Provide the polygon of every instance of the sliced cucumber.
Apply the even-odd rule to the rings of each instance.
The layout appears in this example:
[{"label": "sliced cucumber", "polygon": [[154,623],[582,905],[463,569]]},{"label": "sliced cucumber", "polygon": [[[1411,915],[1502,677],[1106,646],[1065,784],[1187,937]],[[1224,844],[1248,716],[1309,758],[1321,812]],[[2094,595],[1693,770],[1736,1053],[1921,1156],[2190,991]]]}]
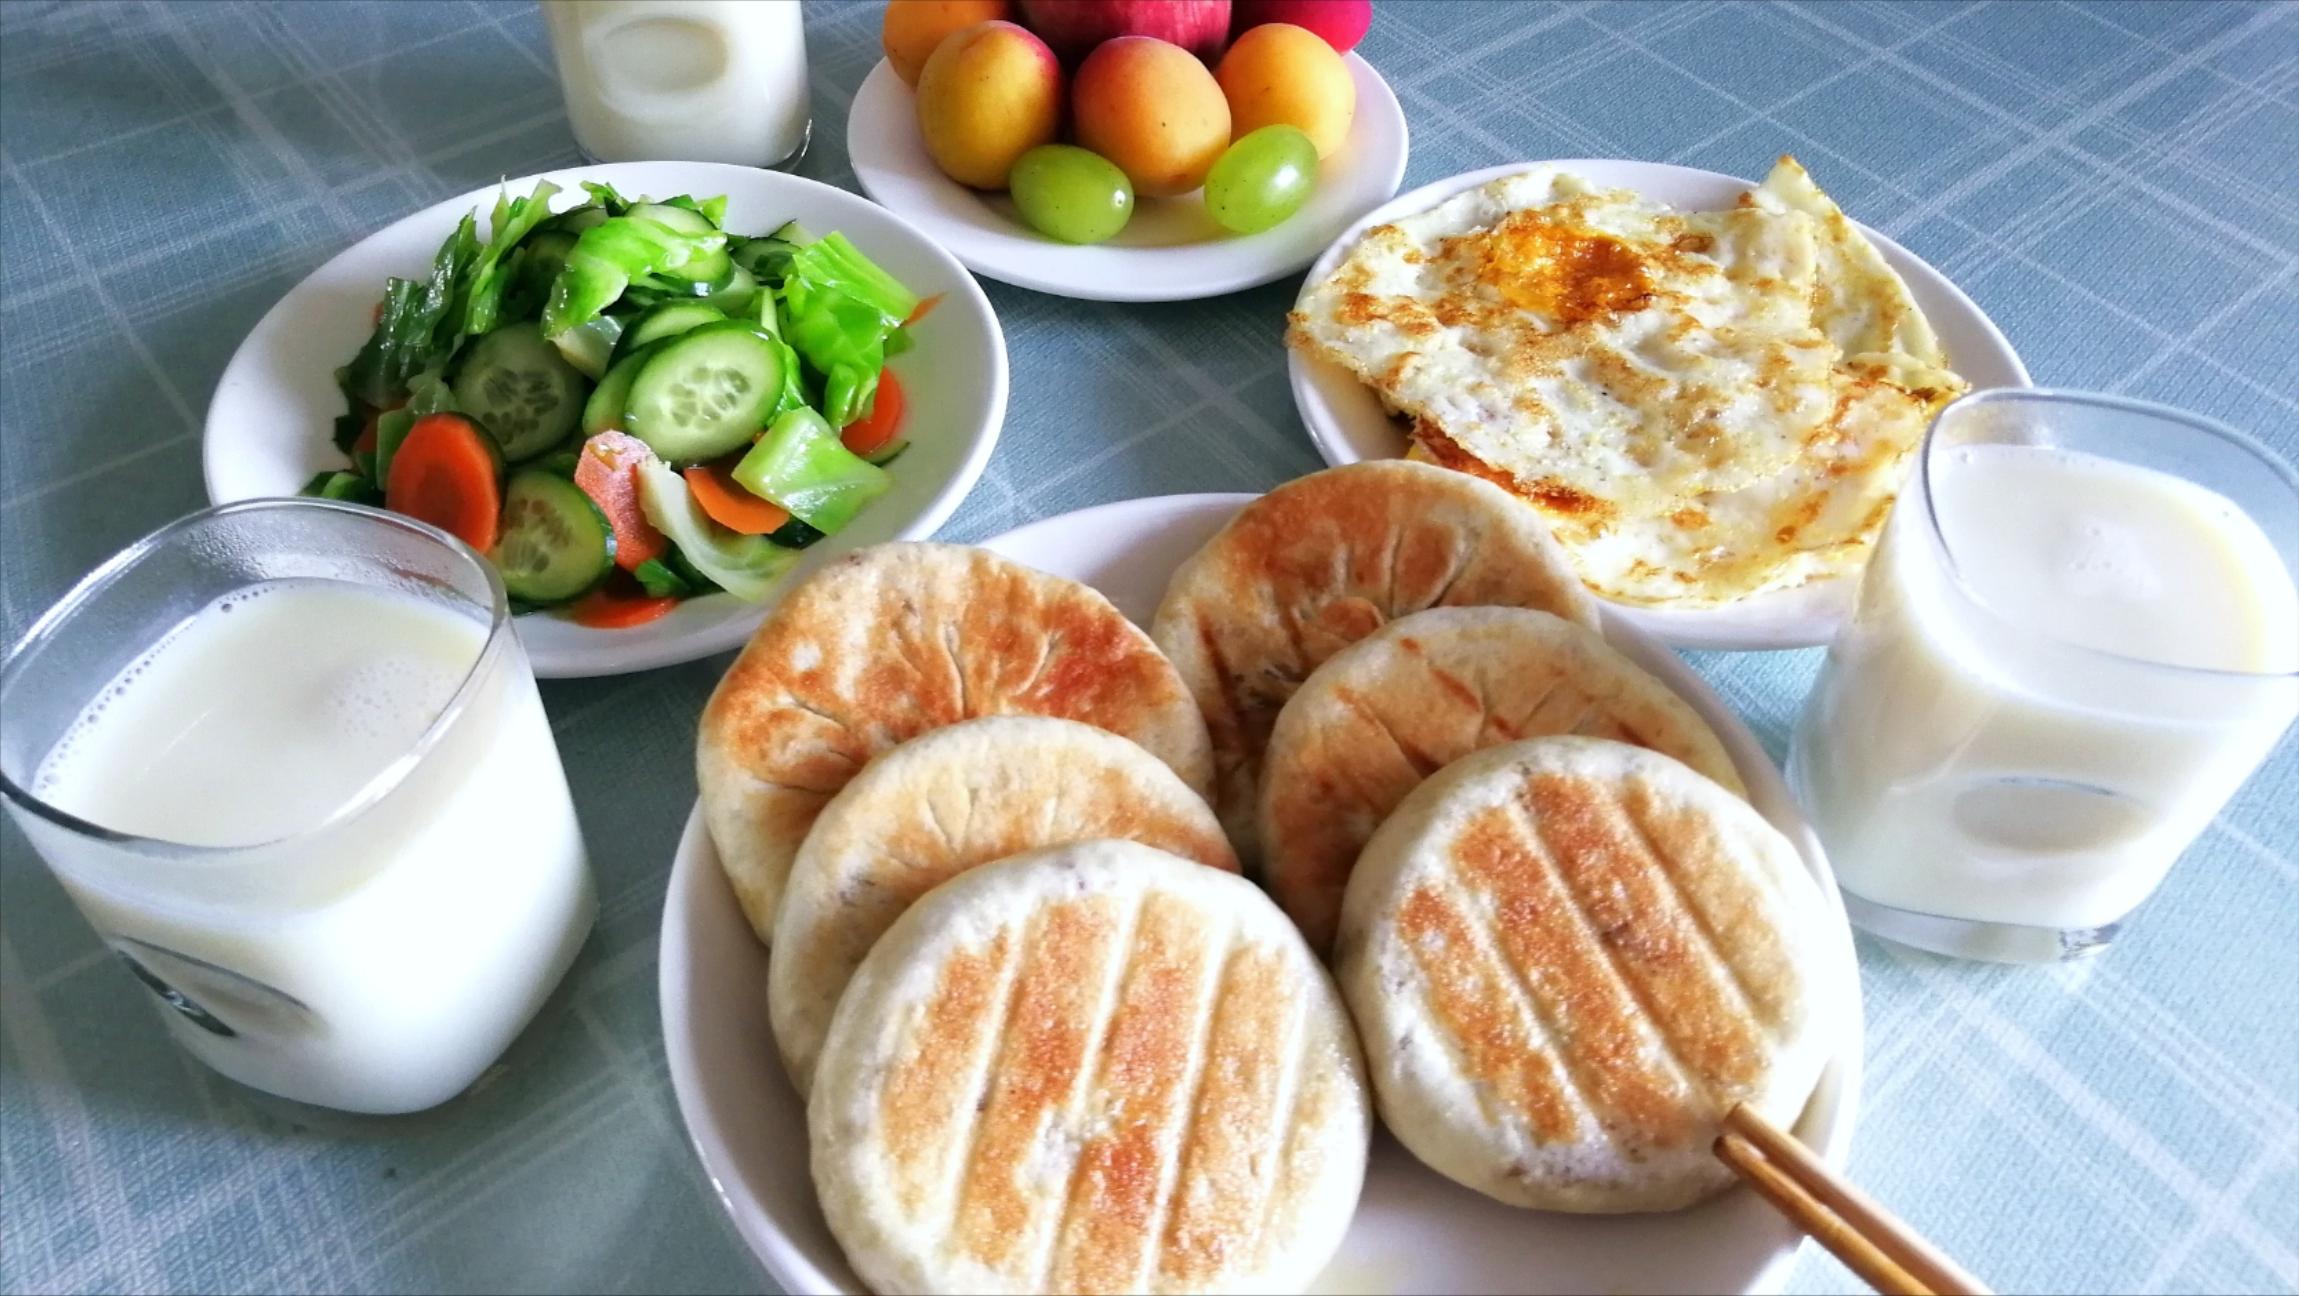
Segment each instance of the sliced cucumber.
[{"label": "sliced cucumber", "polygon": [[778,416],[766,434],[733,470],[734,479],[752,492],[788,510],[792,516],[826,534],[836,534],[865,506],[892,487],[893,477],[845,448],[837,432],[812,408],[802,408]]},{"label": "sliced cucumber", "polygon": [[706,217],[694,209],[662,203],[646,202],[631,206],[626,215],[650,220],[683,236],[699,237],[721,232]]},{"label": "sliced cucumber", "polygon": [[784,384],[784,363],[773,341],[742,320],[705,324],[661,343],[633,380],[624,412],[625,428],[672,464],[691,464],[716,458],[749,444],[775,408]]},{"label": "sliced cucumber", "polygon": [[585,379],[543,336],[537,323],[529,321],[499,327],[473,343],[453,381],[457,405],[491,434],[507,461],[516,462],[552,449],[571,435],[579,424],[584,404]]},{"label": "sliced cucumber", "polygon": [[371,480],[355,472],[339,470],[321,471],[300,491],[300,495],[365,504],[380,504],[382,497]]},{"label": "sliced cucumber", "polygon": [[769,238],[794,245],[802,245],[814,241],[814,236],[796,220],[792,220],[772,231]]},{"label": "sliced cucumber", "polygon": [[579,372],[595,381],[601,377],[611,362],[616,345],[624,332],[626,322],[623,317],[602,314],[551,339],[563,358]]},{"label": "sliced cucumber", "polygon": [[717,238],[717,244],[696,252],[680,265],[663,267],[661,275],[686,283],[718,285],[726,281],[734,265],[724,246],[725,236],[699,212],[680,207],[649,203],[632,207],[626,216],[647,220],[688,238]]},{"label": "sliced cucumber", "polygon": [[735,241],[729,250],[730,259],[739,267],[750,272],[761,281],[778,284],[787,273],[795,246],[779,238],[755,238]]},{"label": "sliced cucumber", "polygon": [[650,346],[615,361],[601,378],[582,409],[581,426],[585,438],[609,430],[624,429],[626,407],[631,387],[643,365],[655,354],[658,348]]},{"label": "sliced cucumber", "polygon": [[638,469],[641,507],[650,521],[674,543],[677,555],[711,582],[750,603],[762,600],[776,582],[799,558],[798,551],[773,544],[766,536],[743,536],[709,520],[678,473],[660,461],[643,462]]},{"label": "sliced cucumber", "polygon": [[576,234],[554,229],[539,229],[522,243],[519,250],[525,254],[519,273],[523,292],[539,300],[547,297],[552,283],[564,268],[567,257],[574,249],[577,239]]},{"label": "sliced cucumber", "polygon": [[532,605],[547,605],[571,600],[589,590],[614,569],[614,534],[607,518],[589,496],[565,477],[539,468],[513,472],[506,486],[502,508],[502,533],[491,556],[511,597]]},{"label": "sliced cucumber", "polygon": [[824,538],[824,533],[803,521],[793,517],[766,537],[774,543],[792,549],[803,549]]},{"label": "sliced cucumber", "polygon": [[911,446],[907,438],[899,438],[862,457],[873,466],[885,467],[899,457]]},{"label": "sliced cucumber", "polygon": [[580,449],[563,449],[549,453],[531,461],[530,467],[535,470],[547,472],[572,479],[580,463]]},{"label": "sliced cucumber", "polygon": [[403,409],[386,412],[378,418],[374,470],[374,481],[388,483],[391,465],[400,446],[405,440],[418,416],[408,410]]},{"label": "sliced cucumber", "polygon": [[594,204],[576,208],[553,217],[542,228],[560,230],[576,235],[609,219],[611,214],[604,207]]},{"label": "sliced cucumber", "polygon": [[664,561],[669,568],[697,594],[716,592],[721,588],[718,583],[705,574],[674,545],[670,548]]},{"label": "sliced cucumber", "polygon": [[632,569],[632,575],[649,595],[656,597],[689,597],[698,592],[697,588],[661,559],[648,559]]},{"label": "sliced cucumber", "polygon": [[738,264],[731,266],[728,280],[702,300],[731,318],[746,315],[751,309],[759,295],[760,287],[758,280],[751,272]]},{"label": "sliced cucumber", "polygon": [[727,315],[703,299],[666,302],[647,311],[626,331],[617,346],[615,359],[619,360],[642,347],[689,331],[694,328],[726,319]]}]

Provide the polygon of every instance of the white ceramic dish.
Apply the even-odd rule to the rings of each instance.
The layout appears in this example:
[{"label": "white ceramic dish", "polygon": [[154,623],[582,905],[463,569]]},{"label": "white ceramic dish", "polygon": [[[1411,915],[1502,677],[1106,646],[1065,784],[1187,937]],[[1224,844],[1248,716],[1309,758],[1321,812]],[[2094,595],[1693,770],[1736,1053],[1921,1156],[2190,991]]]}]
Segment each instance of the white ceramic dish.
[{"label": "white ceramic dish", "polygon": [[[1614,609],[1667,644],[1691,648],[1770,649],[1826,644],[1850,612],[1858,581],[1848,576],[1760,595],[1722,608],[1689,610],[1621,607]],[[1328,275],[1367,228],[1433,207],[1455,194],[1537,166],[1554,164],[1602,186],[1631,189],[1682,210],[1713,210],[1730,206],[1756,182],[1684,166],[1610,159],[1571,159],[1507,164],[1443,179],[1398,197],[1351,226],[1309,267],[1310,283]],[[1880,233],[1862,225],[1939,333],[1953,367],[1976,388],[2032,386],[2027,369],[2002,332],[1970,298],[1933,267]],[[1332,465],[1403,455],[1407,438],[1371,390],[1338,366],[1289,352],[1290,382],[1299,413],[1320,455]]]},{"label": "white ceramic dish", "polygon": [[977,273],[1006,283],[1066,297],[1112,301],[1177,301],[1216,296],[1270,282],[1300,270],[1358,217],[1394,196],[1405,172],[1408,150],[1407,124],[1393,92],[1367,61],[1352,53],[1345,58],[1356,83],[1357,107],[1349,138],[1337,153],[1321,163],[1318,187],[1302,210],[1274,229],[1250,236],[1231,235],[1213,222],[1196,195],[1140,200],[1126,229],[1104,245],[1074,246],[1041,236],[1022,222],[1007,195],[976,192],[945,177],[929,159],[917,128],[912,92],[883,60],[867,75],[851,106],[847,131],[851,163],[864,190],[937,240]]},{"label": "white ceramic dish", "polygon": [[[660,1003],[668,1065],[691,1139],[735,1226],[777,1284],[793,1294],[862,1292],[820,1216],[809,1173],[805,1114],[778,1061],[763,995],[768,959],[737,908],[698,815],[690,819],[672,868],[660,945]],[[1594,1217],[1524,1212],[1497,1204],[1436,1175],[1382,1134],[1376,1142],[1361,1205],[1340,1253],[1314,1290],[1334,1292],[1517,1292],[1758,1291],[1780,1286],[1800,1236],[1745,1188],[1691,1211],[1665,1215]],[[1036,567],[1093,584],[1137,621],[1147,621],[1174,569],[1252,496],[1222,494],[1133,500],[1045,519],[985,542],[985,547]],[[1745,726],[1683,662],[1648,636],[1614,619],[1607,638],[1686,697],[1725,741],[1760,811],[1792,838],[1841,923],[1841,903],[1820,846],[1796,810],[1781,777]],[[1841,1167],[1852,1135],[1862,1057],[1862,1032],[1857,1015],[1845,1024],[1821,1084],[1795,1128],[1801,1138]],[[1846,925],[1829,949],[1830,975],[1856,982],[1857,970]]]},{"label": "white ceramic dish", "polygon": [[[922,296],[940,294],[944,300],[915,327],[916,345],[892,364],[909,391],[934,397],[912,400],[907,430],[914,444],[892,468],[896,484],[847,530],[810,548],[803,570],[863,544],[927,537],[947,519],[984,470],[1003,420],[1008,391],[1007,355],[997,318],[976,280],[932,240],[873,202],[814,181],[765,170],[713,163],[646,162],[572,168],[504,182],[516,196],[547,178],[566,190],[553,205],[567,207],[582,199],[581,180],[607,181],[627,196],[726,195],[729,227],[763,233],[792,218],[817,231],[843,230],[868,255]],[[462,214],[479,207],[482,227],[497,192],[492,186],[411,214],[331,259],[293,289],[259,322],[225,368],[208,412],[202,458],[207,492],[213,502],[294,494],[319,470],[344,466],[329,434],[345,403],[332,378],[370,333],[370,312],[388,277],[420,275]],[[538,676],[557,677],[615,674],[696,659],[740,645],[763,615],[763,608],[720,594],[689,600],[666,618],[630,629],[594,630],[548,615],[523,615],[517,625]]]}]

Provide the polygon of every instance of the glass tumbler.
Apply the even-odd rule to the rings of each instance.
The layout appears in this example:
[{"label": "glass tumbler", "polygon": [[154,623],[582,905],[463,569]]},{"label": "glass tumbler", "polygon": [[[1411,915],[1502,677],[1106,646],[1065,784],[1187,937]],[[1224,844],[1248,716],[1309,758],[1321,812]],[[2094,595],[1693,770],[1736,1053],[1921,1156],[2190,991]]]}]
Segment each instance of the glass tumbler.
[{"label": "glass tumbler", "polygon": [[582,153],[594,163],[657,160],[705,161],[787,169],[799,163],[810,136],[810,95],[805,37],[799,0],[544,0],[543,8],[571,127]]},{"label": "glass tumbler", "polygon": [[2043,390],[1998,390],[1964,397],[1937,416],[1863,579],[1856,613],[1833,644],[1792,739],[1789,775],[1835,866],[1854,923],[1900,943],[1957,956],[2028,963],[2072,957],[2103,948],[2299,715],[2299,612],[2291,573],[2299,568],[2299,479],[2257,444],[2226,426],[2161,406],[2103,396]]},{"label": "glass tumbler", "polygon": [[420,1111],[461,1093],[505,1050],[570,966],[597,908],[573,804],[535,683],[494,568],[462,543],[413,519],[352,505],[299,498],[226,504],[167,525],[99,567],[37,621],[0,666],[0,799],[91,925],[148,991],[175,1040],[217,1071],[247,1085],[305,1103],[368,1114]]}]

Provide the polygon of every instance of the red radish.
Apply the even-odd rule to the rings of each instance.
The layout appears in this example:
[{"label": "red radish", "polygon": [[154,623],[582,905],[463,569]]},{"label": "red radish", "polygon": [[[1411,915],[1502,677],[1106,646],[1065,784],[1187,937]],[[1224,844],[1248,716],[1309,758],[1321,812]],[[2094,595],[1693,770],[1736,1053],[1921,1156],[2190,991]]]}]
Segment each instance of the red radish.
[{"label": "red radish", "polygon": [[620,431],[610,430],[594,435],[579,448],[574,476],[575,483],[606,515],[616,540],[615,563],[626,571],[634,569],[645,561],[662,558],[670,549],[670,541],[647,519],[640,501],[637,468],[654,456],[652,450],[636,438]]}]

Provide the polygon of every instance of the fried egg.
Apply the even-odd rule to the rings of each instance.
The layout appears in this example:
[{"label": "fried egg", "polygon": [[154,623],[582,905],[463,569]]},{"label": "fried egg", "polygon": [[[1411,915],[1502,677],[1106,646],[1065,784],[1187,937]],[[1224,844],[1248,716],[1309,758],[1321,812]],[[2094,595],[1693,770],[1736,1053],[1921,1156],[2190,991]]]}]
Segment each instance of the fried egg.
[{"label": "fried egg", "polygon": [[1413,424],[1417,456],[1498,481],[1546,513],[1584,582],[1601,595],[1628,603],[1704,607],[1859,567],[1896,491],[1900,473],[1933,409],[1962,391],[1927,321],[1883,258],[1790,158],[1765,183],[1726,211],[1681,213],[1631,191],[1599,189],[1556,167],[1540,167],[1457,195],[1431,210],[1371,229],[1330,275],[1305,287],[1289,328],[1291,344],[1349,369]]}]

